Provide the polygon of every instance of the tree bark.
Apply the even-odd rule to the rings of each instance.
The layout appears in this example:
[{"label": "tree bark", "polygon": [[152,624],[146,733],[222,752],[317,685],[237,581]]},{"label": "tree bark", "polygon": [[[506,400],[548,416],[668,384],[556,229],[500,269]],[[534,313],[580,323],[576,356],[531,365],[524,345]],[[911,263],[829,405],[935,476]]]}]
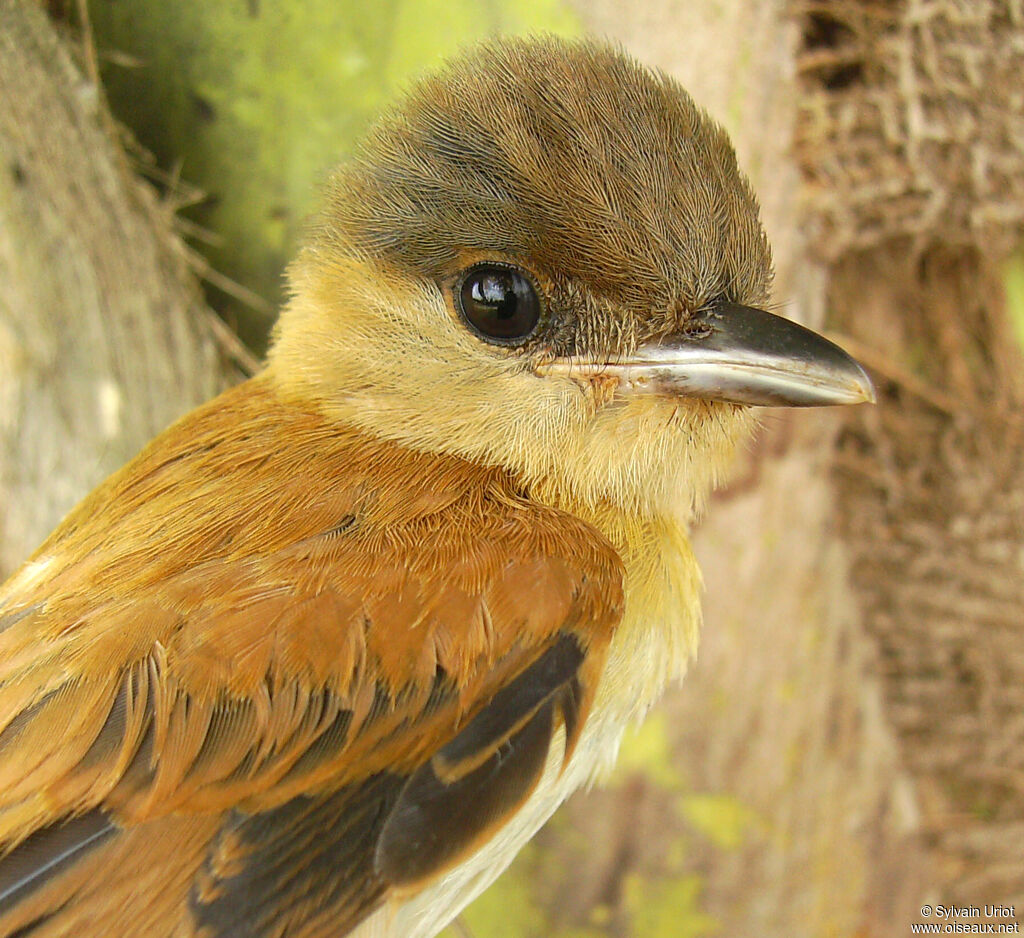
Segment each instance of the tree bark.
[{"label": "tree bark", "polygon": [[85,76],[39,5],[27,0],[0,2],[0,282],[0,578],[11,571],[90,488],[117,468],[168,423],[217,391],[225,381],[207,310],[172,226],[172,214],[131,171],[95,79]]}]

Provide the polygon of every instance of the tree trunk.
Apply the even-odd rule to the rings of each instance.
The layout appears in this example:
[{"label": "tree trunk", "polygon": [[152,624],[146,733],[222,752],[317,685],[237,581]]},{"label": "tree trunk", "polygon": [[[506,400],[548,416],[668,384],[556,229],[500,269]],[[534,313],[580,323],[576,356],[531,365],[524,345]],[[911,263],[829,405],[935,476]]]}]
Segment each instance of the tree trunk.
[{"label": "tree trunk", "polygon": [[10,572],[90,488],[125,462],[158,430],[217,391],[225,381],[212,336],[210,317],[172,227],[172,214],[131,171],[95,80],[84,75],[39,5],[25,0],[0,2],[0,268],[0,579]]}]

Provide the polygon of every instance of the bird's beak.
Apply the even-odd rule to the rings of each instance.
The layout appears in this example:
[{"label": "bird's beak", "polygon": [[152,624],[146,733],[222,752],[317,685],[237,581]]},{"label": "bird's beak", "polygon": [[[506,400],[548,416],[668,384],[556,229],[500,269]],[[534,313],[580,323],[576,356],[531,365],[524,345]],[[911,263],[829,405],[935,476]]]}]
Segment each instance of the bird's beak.
[{"label": "bird's beak", "polygon": [[609,362],[557,361],[544,370],[584,376],[618,377],[620,389],[627,394],[646,393],[691,397],[753,405],[819,406],[875,402],[873,385],[860,364],[835,344],[795,322],[758,309],[727,303],[698,313],[686,323],[685,329],[638,348],[628,359]]}]

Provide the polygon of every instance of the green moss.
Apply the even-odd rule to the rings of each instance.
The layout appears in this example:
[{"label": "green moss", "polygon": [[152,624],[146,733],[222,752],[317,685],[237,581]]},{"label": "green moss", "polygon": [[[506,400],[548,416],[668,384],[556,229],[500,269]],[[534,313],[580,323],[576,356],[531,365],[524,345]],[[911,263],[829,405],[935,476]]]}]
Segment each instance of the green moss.
[{"label": "green moss", "polygon": [[[293,252],[305,218],[314,207],[318,186],[403,82],[455,51],[458,46],[493,34],[538,31],[578,34],[579,25],[562,0],[497,0],[483,5],[466,0],[381,0],[372,4],[347,0],[277,0],[175,0],[174,4],[146,0],[93,0],[90,9],[106,88],[116,114],[167,171],[204,190],[208,199],[187,211],[190,219],[216,234],[218,244],[205,251],[215,268],[265,298],[271,310],[281,301],[281,269]],[[126,56],[140,64],[124,68]]]},{"label": "green moss", "polygon": [[1019,345],[1024,349],[1024,247],[1016,252],[1004,266],[1004,283],[1007,299],[1007,308],[1011,323]]},{"label": "green moss", "polygon": [[398,87],[418,72],[448,56],[460,46],[495,34],[515,34],[541,31],[569,35],[579,35],[581,26],[574,12],[561,0],[501,0],[483,5],[476,0],[407,0],[397,4],[390,38],[389,65],[384,77],[389,87]]}]

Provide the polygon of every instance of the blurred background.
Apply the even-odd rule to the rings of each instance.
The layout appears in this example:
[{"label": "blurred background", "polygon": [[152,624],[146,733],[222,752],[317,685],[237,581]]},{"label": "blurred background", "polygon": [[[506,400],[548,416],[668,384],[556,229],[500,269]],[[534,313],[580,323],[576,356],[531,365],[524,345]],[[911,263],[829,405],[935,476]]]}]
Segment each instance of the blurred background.
[{"label": "blurred background", "polygon": [[775,301],[781,312],[828,332],[871,368],[880,404],[841,412],[775,412],[694,535],[707,583],[702,650],[688,677],[626,742],[617,771],[600,790],[576,796],[444,938],[642,938],[908,935],[924,904],[1013,905],[1024,921],[1024,81],[1024,8],[1018,0],[484,0],[176,0],[3,0],[0,16],[0,577],[10,572],[80,497],[172,419],[257,367],[284,290],[282,276],[322,181],[376,114],[419,73],[466,43],[494,34],[542,31],[605,37],[676,77],[730,132],[760,200],[777,262]]}]

